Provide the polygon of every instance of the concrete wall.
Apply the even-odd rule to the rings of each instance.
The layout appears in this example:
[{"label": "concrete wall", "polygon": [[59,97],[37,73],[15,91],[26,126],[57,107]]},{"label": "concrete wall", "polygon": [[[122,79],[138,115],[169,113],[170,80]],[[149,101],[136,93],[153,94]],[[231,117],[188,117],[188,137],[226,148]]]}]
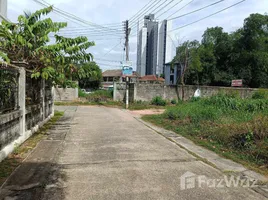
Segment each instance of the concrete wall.
[{"label": "concrete wall", "polygon": [[[122,82],[123,83],[116,83],[115,81],[114,86],[113,99],[116,101],[123,101],[125,99],[126,89],[126,83]],[[134,91],[134,88],[133,89]]]},{"label": "concrete wall", "polygon": [[[129,88],[134,91],[130,91],[130,99],[134,100],[135,101],[141,100],[142,101],[150,101],[156,96],[160,96],[168,100],[177,99],[177,93],[178,93],[181,100],[182,96],[182,89],[180,86],[177,92],[176,87],[177,86],[167,86],[163,84],[140,83],[136,83],[131,87]],[[184,87],[184,100],[187,100],[193,97],[195,92],[198,88],[202,91],[201,92],[202,97],[209,97],[214,95],[220,92],[229,93],[235,93],[239,94],[241,98],[246,98],[251,97],[253,93],[257,91],[259,89],[245,88],[235,88],[223,87],[203,86],[199,86],[201,87],[188,85]],[[125,85],[123,88],[122,86],[115,83],[115,85],[114,100],[118,101],[122,101],[125,96]],[[121,89],[116,89],[119,88]]]},{"label": "concrete wall", "polygon": [[78,99],[78,88],[55,88],[55,95],[54,93],[55,97],[55,101],[73,101]]},{"label": "concrete wall", "polygon": [[40,102],[36,105],[30,105],[26,106],[26,74],[24,68],[18,68],[19,73],[18,88],[18,103],[19,109],[5,114],[0,114],[0,162],[10,154],[14,151],[15,147],[21,144],[25,141],[50,119],[54,114],[53,87],[50,91],[53,99],[47,100],[44,92],[45,88],[45,84],[42,84],[42,87],[40,91],[41,95]]}]

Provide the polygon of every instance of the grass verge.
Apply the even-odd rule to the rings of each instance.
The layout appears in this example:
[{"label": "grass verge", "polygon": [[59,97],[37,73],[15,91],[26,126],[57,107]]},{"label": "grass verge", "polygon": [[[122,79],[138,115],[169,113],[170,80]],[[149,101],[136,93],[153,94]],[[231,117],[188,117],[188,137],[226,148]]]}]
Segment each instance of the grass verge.
[{"label": "grass verge", "polygon": [[226,158],[231,159],[242,164],[247,167],[268,176],[268,99],[262,100],[248,99],[244,100],[236,98],[218,96],[207,99],[196,100],[185,103],[182,103],[174,107],[168,107],[164,114],[144,116],[143,120],[150,122],[156,125],[175,132],[191,140],[197,144],[215,152],[220,155]]},{"label": "grass verge", "polygon": [[62,112],[57,112],[56,110],[54,117],[51,118],[44,126],[40,128],[38,132],[37,132],[31,137],[27,140],[21,145],[16,147],[13,153],[11,154],[4,160],[0,163],[0,187],[11,174],[23,161],[31,152],[36,146],[40,141],[46,137],[46,132],[62,117],[64,113]]}]

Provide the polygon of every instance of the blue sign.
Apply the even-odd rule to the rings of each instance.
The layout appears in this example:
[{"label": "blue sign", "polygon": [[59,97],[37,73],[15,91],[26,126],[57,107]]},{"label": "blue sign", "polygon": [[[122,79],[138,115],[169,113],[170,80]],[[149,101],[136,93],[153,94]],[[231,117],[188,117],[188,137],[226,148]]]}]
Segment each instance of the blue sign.
[{"label": "blue sign", "polygon": [[131,67],[123,67],[123,68],[122,72],[123,76],[132,76],[133,74],[133,68]]}]

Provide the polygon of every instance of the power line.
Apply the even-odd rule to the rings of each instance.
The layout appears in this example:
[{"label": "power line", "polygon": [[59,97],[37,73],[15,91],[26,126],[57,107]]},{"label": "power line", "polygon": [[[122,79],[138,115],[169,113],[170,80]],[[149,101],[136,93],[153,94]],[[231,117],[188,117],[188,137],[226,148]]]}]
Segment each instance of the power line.
[{"label": "power line", "polygon": [[247,0],[244,0],[240,1],[232,5],[218,11],[207,16],[195,21],[190,23],[177,28],[171,30],[170,32],[172,32],[176,30],[184,28],[191,25],[199,22],[210,17],[222,12],[238,5],[246,1]]},{"label": "power line", "polygon": [[141,13],[136,17],[134,19],[130,20],[130,26],[131,26],[137,22],[141,17],[142,16],[143,18],[145,14],[151,9],[158,5],[161,1],[162,0],[157,0],[159,1],[154,1],[154,3],[149,7]]},{"label": "power line", "polygon": [[172,16],[178,12],[182,10],[196,0],[192,0],[178,10],[176,10],[173,14],[169,15],[166,19],[168,19]]},{"label": "power line", "polygon": [[[199,22],[210,17],[222,12],[229,9],[242,3],[246,1],[247,0],[242,0],[223,9],[211,14],[207,16],[202,18],[190,23],[184,25],[171,30],[168,32],[172,32],[176,30],[184,28],[191,25]],[[177,18],[181,18],[182,16],[180,16],[173,18],[173,19]],[[190,12],[191,13],[197,12],[197,10]],[[187,13],[183,15],[184,16],[188,15],[190,13]],[[166,32],[160,32],[162,33],[158,33],[160,34],[164,34]],[[132,37],[138,36],[136,35],[132,35]],[[198,9],[199,12],[202,9]],[[172,20],[172,19],[168,19],[168,21]],[[206,6],[205,7],[209,7],[210,5]],[[204,8],[204,7],[202,8],[203,10]],[[220,2],[215,2],[218,3]],[[225,0],[221,0],[223,1]],[[214,2],[213,4],[215,4]]]},{"label": "power line", "polygon": [[68,34],[75,33],[96,33],[94,34],[103,33],[111,33],[115,34],[119,33],[119,35],[122,31],[123,34],[123,29],[121,32],[116,31],[118,32],[107,30],[101,30],[89,29],[86,29],[82,30],[73,30],[75,31],[67,30],[69,31],[63,30],[59,31],[59,33],[64,33]]},{"label": "power line", "polygon": [[219,1],[218,1],[203,7],[198,9],[182,15],[168,19],[169,21],[172,20],[180,18],[194,13],[205,9],[207,8],[223,2],[224,1],[226,0],[221,0]]},{"label": "power line", "polygon": [[[108,37],[110,38],[104,37],[101,38],[97,37],[92,37],[88,39],[91,40],[95,41],[110,40],[117,40],[122,38],[119,37]],[[49,38],[55,38],[55,36],[49,36]],[[77,35],[75,36],[70,36],[70,38],[75,37],[77,37]]]},{"label": "power line", "polygon": [[101,57],[105,57],[107,55],[113,50],[121,44],[121,39],[120,42],[117,44],[107,52]]},{"label": "power line", "polygon": [[158,18],[169,11],[170,10],[175,7],[183,1],[184,0],[181,0],[178,2],[169,9],[165,11],[156,17],[157,18]]},{"label": "power line", "polygon": [[124,34],[122,33],[116,33],[118,34],[112,33],[106,33],[104,32],[99,34],[97,33],[89,33],[85,32],[69,33],[63,33],[59,32],[58,34],[64,36],[74,36],[78,35],[91,36],[121,36]]},{"label": "power line", "polygon": [[93,61],[94,60],[98,60],[101,61],[110,62],[121,63],[122,61],[111,60],[99,58],[98,57],[94,57]]},{"label": "power line", "polygon": [[[113,29],[100,25],[90,22],[89,22],[78,17],[72,14],[55,7],[56,6],[53,6],[53,10],[58,13],[67,17],[70,19],[77,21],[81,23],[89,25],[95,27],[96,29],[109,30],[116,30],[118,29]],[[38,0],[32,0],[34,1],[45,6],[52,6],[52,5],[43,0],[40,0],[43,2],[41,2]]]},{"label": "power line", "polygon": [[[169,0],[165,0],[162,4],[158,5],[155,9],[150,11],[152,13],[157,14],[159,12],[166,6],[173,2],[174,0],[169,1],[171,2],[166,2]],[[133,25],[135,26],[132,26],[133,29],[137,27],[137,24]]]},{"label": "power line", "polygon": [[157,1],[156,0],[152,0],[150,1],[141,9],[133,16],[129,19],[129,21],[133,21],[130,19],[132,19],[136,16],[145,8],[153,2]]}]

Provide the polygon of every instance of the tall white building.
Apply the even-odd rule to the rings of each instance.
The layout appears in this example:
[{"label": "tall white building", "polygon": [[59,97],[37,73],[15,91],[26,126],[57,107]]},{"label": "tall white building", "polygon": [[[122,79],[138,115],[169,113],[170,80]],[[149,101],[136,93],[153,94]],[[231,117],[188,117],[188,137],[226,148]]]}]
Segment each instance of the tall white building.
[{"label": "tall white building", "polygon": [[166,62],[170,62],[172,59],[172,46],[171,40],[168,34],[168,30],[171,29],[171,23],[166,20],[159,22],[154,19],[154,15],[151,14],[144,17],[144,26],[139,29],[138,33],[137,60],[137,71],[141,76],[148,75],[160,75],[164,73],[164,66]]},{"label": "tall white building", "polygon": [[147,29],[146,27],[142,27],[138,34],[138,40],[137,57],[137,71],[140,76],[145,76],[146,74],[146,69],[147,51]]},{"label": "tall white building", "polygon": [[164,74],[164,68],[166,63],[171,62],[173,58],[172,55],[172,38],[169,34],[169,30],[173,29],[172,28],[172,22],[170,21],[165,20],[159,23],[159,34],[158,39],[159,37],[158,46],[158,57],[157,70],[157,74],[159,75]]},{"label": "tall white building", "polygon": [[2,19],[7,20],[7,0],[0,0],[0,21],[4,20]]}]

